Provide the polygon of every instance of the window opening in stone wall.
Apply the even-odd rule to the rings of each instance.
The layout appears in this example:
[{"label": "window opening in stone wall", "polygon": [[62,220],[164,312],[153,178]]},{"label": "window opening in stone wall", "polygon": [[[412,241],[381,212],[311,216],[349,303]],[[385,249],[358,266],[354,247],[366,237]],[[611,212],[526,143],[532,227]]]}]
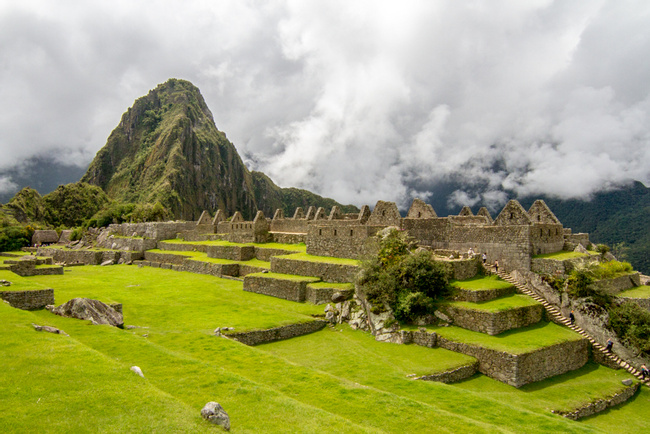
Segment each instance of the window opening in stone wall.
[{"label": "window opening in stone wall", "polygon": [[334,230],[334,236],[338,235],[337,234],[337,230],[335,228]]},{"label": "window opening in stone wall", "polygon": [[353,236],[353,230],[350,230],[350,236]]},{"label": "window opening in stone wall", "polygon": [[512,220],[514,218],[514,214],[512,213],[510,213],[510,219]]},{"label": "window opening in stone wall", "polygon": [[540,237],[543,236],[543,229],[540,229]]},{"label": "window opening in stone wall", "polygon": [[385,210],[382,211],[382,216],[385,216]]},{"label": "window opening in stone wall", "polygon": [[418,218],[422,217],[421,216],[421,212],[418,212]]},{"label": "window opening in stone wall", "polygon": [[538,222],[541,221],[541,215],[538,215],[537,218]]},{"label": "window opening in stone wall", "polygon": [[322,235],[322,229],[319,229],[319,236]]},{"label": "window opening in stone wall", "polygon": [[551,234],[551,229],[548,229],[548,235],[550,238]]}]

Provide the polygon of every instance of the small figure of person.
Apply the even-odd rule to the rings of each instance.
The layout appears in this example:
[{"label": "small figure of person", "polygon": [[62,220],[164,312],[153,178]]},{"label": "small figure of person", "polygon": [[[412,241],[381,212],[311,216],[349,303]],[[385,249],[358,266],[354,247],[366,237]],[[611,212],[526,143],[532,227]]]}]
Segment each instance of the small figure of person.
[{"label": "small figure of person", "polygon": [[495,272],[498,273],[498,271],[499,265],[498,260],[495,260],[494,264]]},{"label": "small figure of person", "polygon": [[474,251],[472,247],[470,247],[468,251],[468,256],[472,256],[474,255]]},{"label": "small figure of person", "polygon": [[574,325],[575,321],[575,317],[574,312],[575,311],[571,310],[569,317],[571,325]]},{"label": "small figure of person", "polygon": [[487,258],[487,256],[485,252],[484,254],[483,252],[482,257],[483,264],[486,264]]},{"label": "small figure of person", "polygon": [[644,365],[641,366],[642,381],[646,381],[646,377],[650,377],[650,372],[646,366]]},{"label": "small figure of person", "polygon": [[609,338],[606,344],[606,348],[607,352],[611,353],[612,352],[613,344],[614,344],[612,340],[610,339]]}]

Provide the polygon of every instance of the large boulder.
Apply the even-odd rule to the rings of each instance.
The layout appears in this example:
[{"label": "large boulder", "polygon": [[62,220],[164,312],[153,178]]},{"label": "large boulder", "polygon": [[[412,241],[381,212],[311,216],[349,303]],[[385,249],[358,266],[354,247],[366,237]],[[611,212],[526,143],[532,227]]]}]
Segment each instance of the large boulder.
[{"label": "large boulder", "polygon": [[89,320],[95,325],[102,324],[106,324],[117,327],[123,328],[123,315],[112,307],[100,301],[86,298],[75,298],[51,310],[52,313],[65,317]]},{"label": "large boulder", "polygon": [[215,402],[207,402],[201,412],[203,418],[213,423],[223,427],[224,430],[229,431],[230,429],[230,421],[228,415],[219,403]]}]

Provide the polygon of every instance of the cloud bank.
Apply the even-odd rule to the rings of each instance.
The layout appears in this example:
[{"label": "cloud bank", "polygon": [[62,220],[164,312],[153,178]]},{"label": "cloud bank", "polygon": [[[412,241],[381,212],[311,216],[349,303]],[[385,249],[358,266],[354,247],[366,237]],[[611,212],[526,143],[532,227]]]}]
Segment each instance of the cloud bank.
[{"label": "cloud bank", "polygon": [[[171,76],[188,79],[200,88],[220,129],[227,133],[251,169],[264,171],[280,185],[306,188],[346,203],[371,204],[380,199],[407,204],[413,196],[429,198],[441,183],[456,185],[449,203],[501,205],[509,195],[551,195],[564,198],[583,197],[633,180],[650,182],[650,6],[646,1],[412,1],[314,1],[66,2],[28,1],[0,8],[0,172],[36,155],[50,155],[62,162],[87,165],[131,102]],[[16,188],[11,178],[3,177],[0,189]]]}]

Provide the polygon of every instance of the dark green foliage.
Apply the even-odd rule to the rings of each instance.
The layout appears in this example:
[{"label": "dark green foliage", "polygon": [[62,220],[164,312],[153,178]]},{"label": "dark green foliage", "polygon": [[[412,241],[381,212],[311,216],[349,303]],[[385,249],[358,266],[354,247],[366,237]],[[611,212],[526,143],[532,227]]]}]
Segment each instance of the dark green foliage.
[{"label": "dark green foliage", "polygon": [[88,227],[105,227],[111,224],[117,224],[130,221],[131,215],[136,207],[136,204],[117,202],[115,201],[110,203],[99,211],[90,219],[86,221],[85,226]]},{"label": "dark green foliage", "polygon": [[567,279],[562,277],[549,274],[541,275],[543,281],[549,284],[555,291],[559,292],[563,292],[567,283]]},{"label": "dark green foliage", "polygon": [[373,307],[373,313],[380,313],[388,307],[392,309],[397,320],[405,322],[411,322],[424,315],[432,314],[435,310],[435,300],[447,293],[448,283],[445,270],[443,265],[432,260],[430,253],[425,251],[413,253],[408,248],[412,247],[410,238],[403,232],[394,229],[390,234],[381,239],[379,252],[375,257],[363,263],[361,276],[358,282],[363,288],[364,294]]},{"label": "dark green foliage", "polygon": [[631,302],[625,302],[618,306],[612,307],[609,311],[609,321],[608,326],[615,331],[618,336],[622,341],[644,353],[645,358],[650,356],[650,313],[635,303]]},{"label": "dark green foliage", "polygon": [[607,309],[612,305],[613,299],[611,295],[604,291],[593,287],[592,284],[599,272],[600,264],[597,266],[573,270],[567,280],[567,290],[570,296],[577,298],[584,298],[589,297],[592,302],[601,307]]},{"label": "dark green foliage", "polygon": [[95,214],[105,205],[110,201],[101,188],[81,182],[59,186],[56,190],[43,197],[43,200],[45,208],[44,215],[45,222],[51,226],[60,227],[60,226],[71,227],[81,226],[86,220],[91,218]]},{"label": "dark green foliage", "polygon": [[29,187],[25,187],[18,192],[10,201],[6,206],[11,210],[17,221],[25,223],[32,221],[39,221],[43,219],[44,213],[44,206],[43,199],[37,191]]},{"label": "dark green foliage", "polygon": [[19,250],[23,247],[29,246],[31,242],[31,237],[33,234],[33,230],[29,231],[28,227],[18,226],[9,226],[5,227],[0,227],[0,251],[12,251]]},{"label": "dark green foliage", "polygon": [[[650,230],[650,189],[639,182],[635,182],[620,189],[595,194],[591,201],[573,200],[562,200],[542,197],[565,227],[572,228],[574,232],[586,232],[590,234],[590,240],[595,243],[606,243],[613,246],[623,241],[629,249],[625,252],[628,256],[619,258],[629,260],[635,268],[646,274],[650,274]],[[528,202],[522,200],[522,205],[529,206]]]},{"label": "dark green foliage", "polygon": [[154,205],[148,204],[138,204],[133,211],[131,215],[131,222],[148,222],[163,221],[168,220],[171,216],[168,210],[164,208],[160,202],[156,202]]},{"label": "dark green foliage", "polygon": [[605,244],[600,244],[596,245],[596,251],[601,254],[604,254],[610,251],[610,247]]}]

